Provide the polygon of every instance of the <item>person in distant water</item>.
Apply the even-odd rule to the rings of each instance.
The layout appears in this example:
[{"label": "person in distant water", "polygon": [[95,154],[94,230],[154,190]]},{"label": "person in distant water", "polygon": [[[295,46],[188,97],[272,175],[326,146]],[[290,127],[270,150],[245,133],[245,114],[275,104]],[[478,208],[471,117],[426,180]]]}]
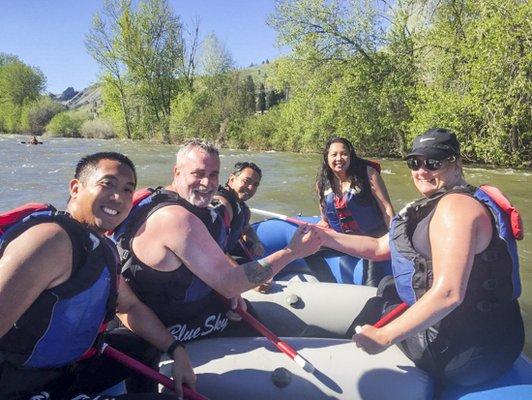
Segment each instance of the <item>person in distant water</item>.
[{"label": "person in distant water", "polygon": [[[107,322],[117,314],[125,326],[160,350],[168,352],[175,361],[173,375],[178,393],[182,393],[181,384],[195,385],[195,376],[186,353],[168,332],[152,311],[138,300],[125,281],[119,279],[119,261],[115,246],[102,234],[124,221],[132,206],[132,197],[137,181],[134,165],[125,155],[112,152],[91,154],[80,160],[70,184],[70,198],[65,212],[59,212],[49,206],[30,204],[0,215],[0,368],[0,398],[15,399],[42,398],[60,399],[89,398],[133,374],[131,370],[97,353],[101,339],[120,349],[126,349],[134,357],[144,357],[151,362],[151,347],[143,345],[139,338],[116,331],[104,333]],[[147,394],[136,399],[163,398],[167,395]]]},{"label": "person in distant water", "polygon": [[245,202],[252,198],[255,194],[259,186],[262,176],[262,171],[254,162],[237,162],[224,187],[220,186],[214,198],[222,206],[220,211],[222,219],[227,231],[227,241],[225,247],[227,253],[232,254],[237,251],[240,239],[245,246],[248,253],[254,258],[260,258],[264,253],[264,248],[256,233],[250,226],[250,211]]},{"label": "person in distant water", "polygon": [[172,182],[165,188],[152,189],[139,194],[139,200],[124,223],[115,230],[113,238],[117,243],[123,262],[122,273],[140,299],[156,313],[177,340],[184,342],[218,334],[226,335],[229,323],[226,313],[229,307],[217,296],[216,292],[227,298],[232,298],[244,306],[240,294],[267,281],[288,263],[317,251],[321,243],[317,238],[316,228],[306,226],[298,229],[287,247],[261,259],[238,265],[224,253],[222,239],[214,226],[213,217],[209,206],[218,188],[220,164],[219,151],[213,145],[201,139],[192,139],[184,144],[177,153]]},{"label": "person in distant water", "polygon": [[37,145],[43,142],[39,142],[35,135],[34,135],[30,141],[28,143],[33,145]]},{"label": "person in distant water", "polygon": [[[361,236],[354,237],[329,230],[321,231],[325,246],[366,258],[385,259],[391,255],[395,287],[381,288],[382,297],[373,297],[354,324],[367,324],[352,338],[356,345],[371,354],[379,353],[396,343],[408,357],[442,383],[473,385],[490,381],[509,369],[522,350],[524,343],[524,327],[517,299],[521,290],[516,239],[523,237],[519,225],[509,222],[518,220],[518,215],[503,195],[494,188],[475,188],[464,180],[459,143],[454,133],[446,129],[432,129],[415,138],[412,151],[405,157],[414,183],[423,198],[407,206],[393,219],[389,235],[376,238]],[[387,325],[379,329],[372,326],[381,316],[382,312],[401,302],[406,302],[410,307],[405,313]]]},{"label": "person in distant water", "polygon": [[[317,176],[316,189],[320,207],[321,219],[317,225],[327,228],[331,228],[338,232],[378,237],[388,232],[388,228],[394,213],[386,187],[380,173],[380,167],[378,163],[366,160],[357,156],[353,146],[349,140],[339,137],[332,137],[327,141],[323,154],[322,164]],[[367,285],[376,286],[385,274],[383,266],[370,262],[365,265],[364,280]]]}]

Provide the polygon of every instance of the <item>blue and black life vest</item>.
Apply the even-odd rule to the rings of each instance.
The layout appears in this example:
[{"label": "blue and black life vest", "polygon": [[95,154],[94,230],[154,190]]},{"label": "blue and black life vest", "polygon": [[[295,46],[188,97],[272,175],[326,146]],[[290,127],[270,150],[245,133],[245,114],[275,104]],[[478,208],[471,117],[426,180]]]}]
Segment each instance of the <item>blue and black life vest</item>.
[{"label": "blue and black life vest", "polygon": [[[380,210],[371,190],[368,179],[361,180],[361,187],[351,187],[339,197],[330,187],[326,188],[323,194],[323,202],[322,207],[325,215],[331,228],[338,232],[361,234],[373,236],[379,236],[387,232],[387,228]],[[368,165],[380,172],[380,166],[376,163],[367,161]]]},{"label": "blue and black life vest", "polygon": [[3,360],[19,366],[38,368],[53,368],[67,365],[90,353],[97,338],[104,329],[106,323],[115,316],[117,296],[117,279],[119,260],[114,247],[109,240],[72,219],[68,213],[55,210],[52,206],[34,203],[26,205],[0,215],[0,258],[8,244],[28,229],[38,224],[53,222],[61,226],[68,234],[72,241],[73,255],[72,272],[68,280],[50,289],[43,291],[32,304],[20,317],[13,326],[0,340],[0,356]]},{"label": "blue and black life vest", "polygon": [[224,226],[226,230],[227,240],[225,250],[229,253],[234,250],[244,231],[244,228],[249,224],[250,216],[250,211],[247,205],[243,202],[239,201],[235,194],[226,187],[219,186],[217,194],[218,195],[225,198],[229,203],[232,209],[233,215],[230,225],[226,220],[224,207],[220,205],[215,207],[221,215],[221,220],[224,221]]},{"label": "blue and black life vest", "polygon": [[458,314],[462,310],[487,312],[510,303],[518,298],[521,292],[521,287],[519,275],[519,263],[516,242],[516,238],[513,233],[509,215],[498,205],[498,200],[489,196],[486,189],[466,185],[453,188],[452,190],[439,192],[429,198],[417,201],[409,205],[394,217],[390,231],[390,246],[393,272],[398,293],[401,299],[410,305],[417,301],[432,285],[433,277],[432,260],[425,258],[414,249],[412,242],[412,237],[418,223],[429,216],[443,196],[450,193],[464,193],[472,196],[487,207],[492,215],[493,227],[493,235],[488,247],[482,252],[475,256],[464,301],[457,309]]},{"label": "blue and black life vest", "polygon": [[134,205],[129,215],[124,222],[117,227],[111,235],[112,240],[116,243],[122,261],[122,274],[139,299],[151,309],[168,328],[180,321],[188,320],[203,312],[207,304],[212,301],[212,289],[188,269],[184,264],[172,271],[159,271],[148,266],[138,259],[132,250],[131,244],[136,232],[154,212],[166,206],[177,205],[182,207],[196,216],[202,221],[214,239],[218,240],[217,233],[212,220],[217,217],[207,208],[196,207],[180,197],[177,193],[160,188],[138,190],[134,197]]}]

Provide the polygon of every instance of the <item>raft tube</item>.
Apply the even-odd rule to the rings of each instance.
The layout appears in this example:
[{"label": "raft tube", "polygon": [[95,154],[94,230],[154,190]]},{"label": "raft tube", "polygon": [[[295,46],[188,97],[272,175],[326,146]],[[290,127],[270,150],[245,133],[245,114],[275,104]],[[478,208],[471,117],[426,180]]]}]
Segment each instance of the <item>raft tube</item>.
[{"label": "raft tube", "polygon": [[[279,280],[297,280],[305,282],[322,282],[343,283],[361,285],[365,284],[364,266],[368,261],[329,249],[324,249],[311,256],[294,261],[284,268],[274,279]],[[294,223],[276,218],[272,218],[251,224],[265,248],[265,257],[288,245],[297,227]],[[384,271],[384,275],[391,274],[391,265],[389,261],[378,263]],[[310,223],[315,223],[319,222],[319,217],[304,217],[298,216],[297,219]]]},{"label": "raft tube", "polygon": [[[430,378],[422,371],[418,369],[395,346],[378,355],[372,357],[358,349],[350,340],[315,338],[283,338],[306,359],[312,363],[316,369],[313,373],[308,373],[285,355],[281,353],[265,338],[218,338],[197,341],[187,345],[187,351],[195,371],[198,376],[197,391],[212,400],[221,399],[254,399],[259,400],[274,399],[278,400],[291,399],[319,400],[324,399],[431,399],[433,390]],[[163,362],[160,372],[171,376],[171,362]]]},{"label": "raft tube", "polygon": [[294,281],[275,281],[267,293],[262,293],[252,290],[243,294],[244,298],[250,301],[261,322],[268,327],[272,328],[278,336],[305,337],[338,338],[350,339],[346,334],[354,319],[361,311],[368,299],[376,295],[376,288],[364,286],[342,285],[331,283],[301,282]]},{"label": "raft tube", "polygon": [[[357,349],[345,334],[354,319],[362,309],[368,299],[376,294],[376,289],[371,287],[325,283],[277,282],[273,283],[271,292],[264,294],[253,290],[244,293],[243,297],[250,301],[261,322],[290,345],[317,369],[313,374],[306,372],[292,360],[277,350],[266,338],[215,338],[198,340],[187,344],[187,350],[198,379],[197,391],[211,399],[428,399],[435,398],[434,383],[423,371],[419,369],[394,345],[379,355],[369,355]],[[532,364],[523,354],[515,363],[511,370],[489,384],[466,388],[454,386],[445,387],[437,400],[532,399]],[[168,360],[161,363],[161,372],[170,375],[170,366]]]}]

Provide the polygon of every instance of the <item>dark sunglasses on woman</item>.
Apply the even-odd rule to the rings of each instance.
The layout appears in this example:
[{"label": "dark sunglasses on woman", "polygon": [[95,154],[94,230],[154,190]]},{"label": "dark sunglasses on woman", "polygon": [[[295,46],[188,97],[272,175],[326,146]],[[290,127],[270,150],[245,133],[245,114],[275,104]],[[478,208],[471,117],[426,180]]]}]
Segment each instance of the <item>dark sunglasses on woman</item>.
[{"label": "dark sunglasses on woman", "polygon": [[447,161],[450,163],[456,161],[456,157],[454,155],[443,160],[439,160],[433,159],[428,158],[423,160],[413,157],[409,158],[406,160],[408,168],[414,171],[419,170],[423,166],[426,170],[431,171],[436,171],[442,168],[445,161]]}]

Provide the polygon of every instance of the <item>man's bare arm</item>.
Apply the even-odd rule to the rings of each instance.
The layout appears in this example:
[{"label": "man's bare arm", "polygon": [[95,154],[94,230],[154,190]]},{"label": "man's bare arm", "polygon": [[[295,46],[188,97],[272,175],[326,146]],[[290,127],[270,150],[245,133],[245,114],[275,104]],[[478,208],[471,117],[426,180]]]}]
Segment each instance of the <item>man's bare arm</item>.
[{"label": "man's bare arm", "polygon": [[221,249],[211,236],[205,226],[197,217],[180,207],[165,207],[166,214],[161,213],[159,222],[161,235],[160,240],[197,276],[214,289],[226,297],[233,297],[266,281],[276,274],[289,263],[294,260],[313,253],[319,248],[321,242],[315,231],[304,233],[301,228],[296,232],[294,241],[287,247],[263,259],[269,266],[263,266],[256,261],[235,267],[229,262]]},{"label": "man's bare arm", "polygon": [[30,228],[8,244],[0,260],[0,310],[0,337],[4,335],[30,306],[44,290],[54,287],[67,280],[70,276],[72,264],[72,245],[68,235],[60,226],[54,223],[43,223]]},{"label": "man's bare arm", "polygon": [[252,261],[243,265],[244,271],[249,282],[253,283],[258,285],[263,283],[270,279],[274,275],[272,266],[264,259],[260,261]]}]

